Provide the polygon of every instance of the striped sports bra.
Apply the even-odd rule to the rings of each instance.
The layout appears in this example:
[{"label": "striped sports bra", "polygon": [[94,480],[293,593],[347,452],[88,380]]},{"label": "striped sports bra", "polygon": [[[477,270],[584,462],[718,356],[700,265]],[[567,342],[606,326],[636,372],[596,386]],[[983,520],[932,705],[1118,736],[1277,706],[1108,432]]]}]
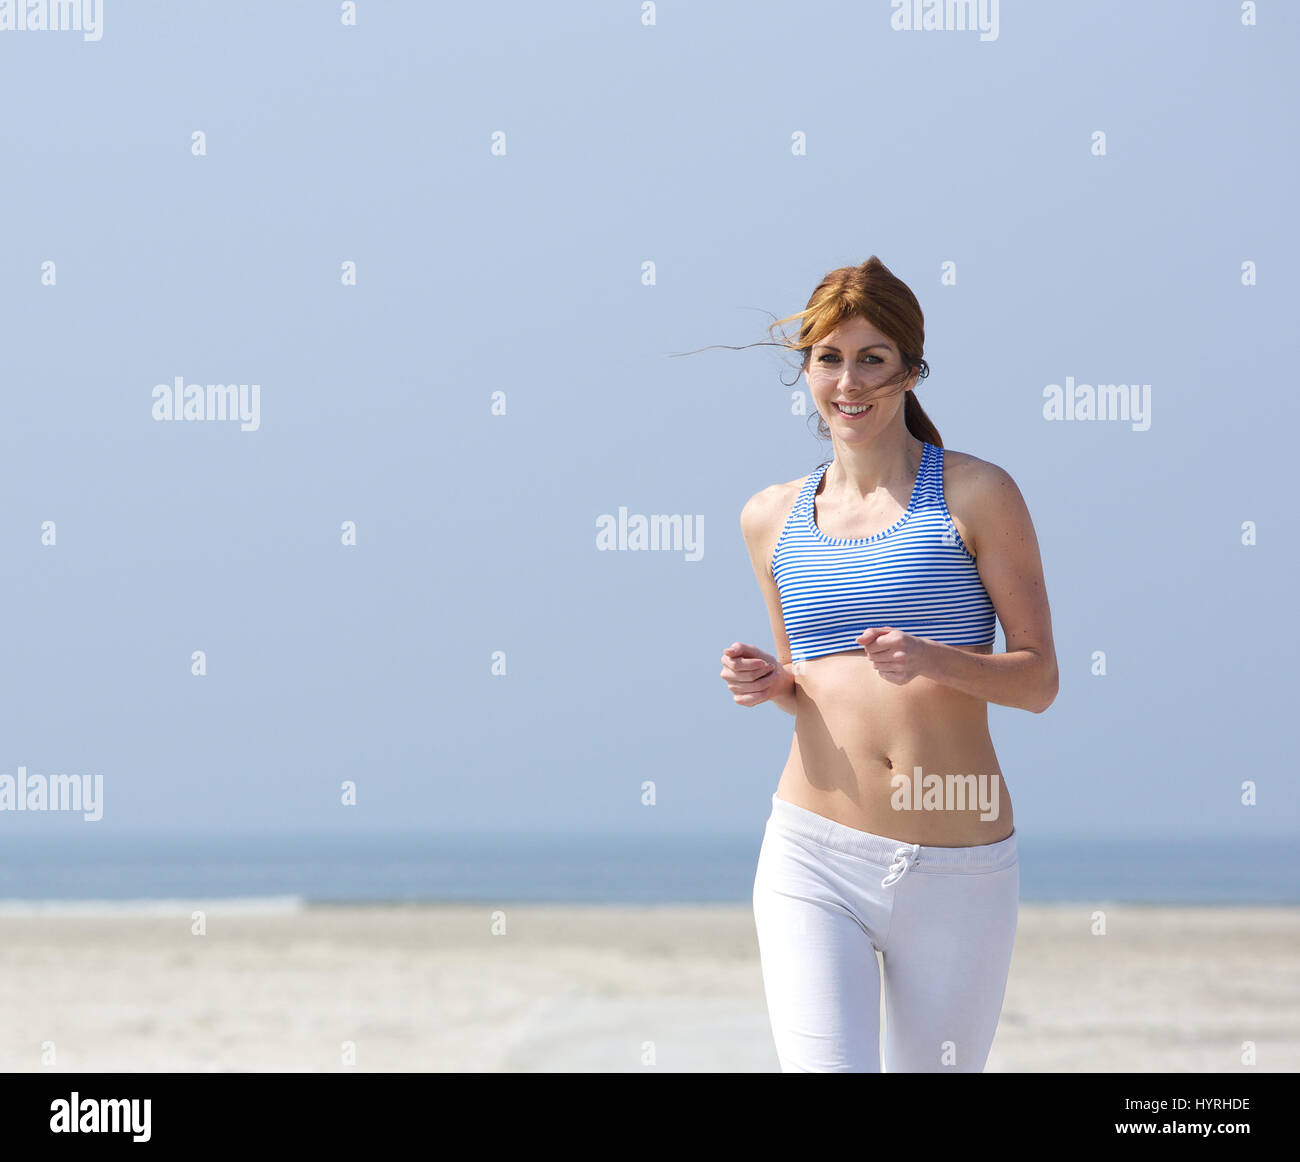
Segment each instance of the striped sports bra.
[{"label": "striped sports bra", "polygon": [[891,528],[867,538],[845,539],[826,535],[816,526],[814,498],[829,463],[814,471],[805,482],[772,554],[771,569],[778,591],[793,662],[835,653],[863,649],[855,640],[868,628],[884,626],[947,644],[994,644],[995,609],[947,509],[943,494],[943,449],[925,442],[921,465],[906,512]]}]

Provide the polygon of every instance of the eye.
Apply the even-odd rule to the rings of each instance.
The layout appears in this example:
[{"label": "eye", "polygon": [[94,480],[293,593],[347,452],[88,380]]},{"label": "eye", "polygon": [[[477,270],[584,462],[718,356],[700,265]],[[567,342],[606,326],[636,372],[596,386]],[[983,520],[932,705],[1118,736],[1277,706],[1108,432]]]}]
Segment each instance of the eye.
[{"label": "eye", "polygon": [[[818,362],[824,362],[833,359],[838,359],[838,356],[832,353],[827,353],[818,358]],[[869,354],[864,358],[878,362],[883,362],[883,360],[879,357]]]}]

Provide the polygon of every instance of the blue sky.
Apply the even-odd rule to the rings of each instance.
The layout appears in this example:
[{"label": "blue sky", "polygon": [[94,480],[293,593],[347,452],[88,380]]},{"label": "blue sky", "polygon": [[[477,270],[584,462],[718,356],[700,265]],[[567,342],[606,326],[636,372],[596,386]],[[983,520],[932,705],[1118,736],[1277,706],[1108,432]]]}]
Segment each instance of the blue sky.
[{"label": "blue sky", "polygon": [[[1057,703],[1043,716],[992,706],[990,725],[1021,830],[1101,835],[1296,834],[1300,821],[1291,731],[1295,682],[1294,390],[1285,371],[1297,299],[1285,273],[1297,254],[1294,45],[1300,9],[1269,5],[1258,28],[1242,28],[1235,4],[1001,4],[997,40],[963,32],[892,32],[887,3],[661,5],[648,28],[637,4],[361,4],[355,29],[329,4],[108,2],[99,42],[71,33],[0,32],[0,182],[5,484],[0,516],[9,663],[0,686],[0,771],[102,773],[105,829],[744,832],[762,823],[789,747],[792,719],[773,708],[736,709],[717,675],[720,649],[737,638],[770,647],[766,614],[738,528],[741,504],[762,486],[806,474],[830,452],[791,408],[789,358],[771,348],[668,353],[764,340],[767,322],[800,310],[825,271],[877,255],[914,289],[926,313],[929,377],[919,395],[949,446],[1001,464],[1025,493],[1042,548],[1062,677]],[[1065,382],[1150,384],[1151,426],[1044,420],[1043,389]],[[260,427],[151,419],[154,385],[258,383]],[[598,550],[597,519],[620,510],[701,520],[703,554]],[[66,820],[10,816],[8,827],[57,827]],[[1258,807],[1239,805],[1244,779],[1257,783]]]}]

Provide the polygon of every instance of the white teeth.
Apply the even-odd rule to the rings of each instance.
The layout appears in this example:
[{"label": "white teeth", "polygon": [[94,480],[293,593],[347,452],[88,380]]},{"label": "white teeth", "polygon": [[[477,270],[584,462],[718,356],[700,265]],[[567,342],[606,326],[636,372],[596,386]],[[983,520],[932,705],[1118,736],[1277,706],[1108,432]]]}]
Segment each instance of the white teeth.
[{"label": "white teeth", "polygon": [[840,411],[849,415],[856,415],[864,413],[870,405],[857,405],[855,406],[836,404]]}]

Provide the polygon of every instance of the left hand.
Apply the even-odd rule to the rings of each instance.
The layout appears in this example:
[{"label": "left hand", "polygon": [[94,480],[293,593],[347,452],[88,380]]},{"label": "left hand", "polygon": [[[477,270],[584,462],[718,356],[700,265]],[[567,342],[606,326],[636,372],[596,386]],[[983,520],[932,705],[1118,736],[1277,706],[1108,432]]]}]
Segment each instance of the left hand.
[{"label": "left hand", "polygon": [[930,658],[931,643],[927,640],[887,627],[869,628],[855,640],[862,645],[878,674],[887,681],[897,685],[904,685],[916,677],[923,676]]}]

